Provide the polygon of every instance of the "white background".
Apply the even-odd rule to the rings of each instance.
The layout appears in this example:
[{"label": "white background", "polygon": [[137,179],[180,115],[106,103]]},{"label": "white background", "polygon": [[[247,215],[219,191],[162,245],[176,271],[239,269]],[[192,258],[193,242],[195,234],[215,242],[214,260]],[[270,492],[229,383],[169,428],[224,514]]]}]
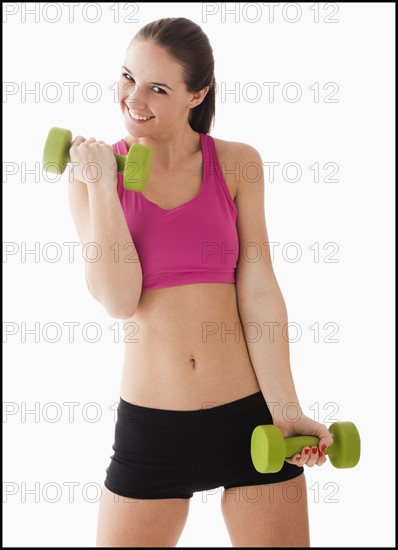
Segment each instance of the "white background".
[{"label": "white background", "polygon": [[[260,152],[264,163],[279,162],[273,180],[266,169],[265,207],[270,241],[278,242],[273,263],[288,309],[289,321],[301,326],[301,337],[290,345],[292,367],[297,391],[306,413],[324,422],[353,420],[361,433],[362,457],[356,469],[337,470],[328,462],[321,468],[305,468],[308,486],[312,546],[363,547],[394,546],[394,318],[394,170],[394,3],[282,4],[276,5],[273,21],[265,4],[227,4],[236,12],[225,16],[225,4],[119,4],[119,21],[109,3],[101,4],[97,23],[95,9],[79,2],[71,24],[66,4],[28,4],[37,15],[24,15],[25,4],[7,4],[3,7],[4,26],[4,174],[3,178],[4,280],[4,490],[5,546],[94,546],[98,506],[97,489],[101,487],[112,450],[115,408],[118,398],[123,355],[120,321],[111,318],[86,290],[81,247],[77,247],[70,262],[66,242],[79,243],[67,202],[66,172],[60,181],[52,182],[40,167],[44,141],[51,126],[69,127],[73,133],[114,143],[126,135],[121,113],[110,88],[118,79],[126,48],[134,34],[146,23],[161,17],[185,16],[200,24],[212,43],[216,65],[216,78],[224,93],[218,93],[214,137],[251,144]],[[220,508],[221,488],[211,493],[196,493],[191,500],[190,516],[177,546],[231,546]],[[298,181],[289,181],[281,168],[289,163],[297,163],[303,171]],[[98,82],[102,97],[93,102],[94,89],[86,84]],[[325,163],[338,165],[333,182],[325,179],[331,171]],[[66,323],[76,322],[75,337],[71,343]],[[289,82],[302,90],[301,99],[290,101],[294,91]],[[102,332],[95,343],[95,331],[85,324],[95,322]],[[287,243],[295,243],[302,257],[293,262],[294,251]],[[265,83],[277,82],[273,101]],[[71,422],[67,402],[77,403]],[[66,82],[77,82],[73,99]],[[52,263],[56,248],[49,243],[58,243],[60,258]],[[319,162],[319,181],[314,181],[314,164]],[[38,323],[37,336],[25,333]],[[319,327],[319,342],[314,337],[316,323]],[[23,252],[36,247],[37,256]],[[314,255],[314,247],[319,246],[319,261]],[[51,342],[59,326],[58,342]],[[123,21],[130,14],[136,22]],[[23,413],[36,408],[36,415]]]}]

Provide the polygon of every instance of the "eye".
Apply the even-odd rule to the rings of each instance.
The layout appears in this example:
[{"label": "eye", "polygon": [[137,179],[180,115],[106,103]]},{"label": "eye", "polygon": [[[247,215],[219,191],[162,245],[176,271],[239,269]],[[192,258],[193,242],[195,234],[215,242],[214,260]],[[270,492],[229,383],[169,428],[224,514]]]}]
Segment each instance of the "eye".
[{"label": "eye", "polygon": [[[131,75],[130,75],[127,73],[123,73],[122,76],[128,80],[132,82],[134,82],[134,80]],[[166,94],[166,92],[162,89],[157,86],[154,86],[153,89],[156,89],[160,91],[156,92],[158,94]]]},{"label": "eye", "polygon": [[160,91],[159,92],[155,92],[157,93],[166,94],[166,92],[162,89],[157,86],[152,87],[155,88],[156,88]]}]

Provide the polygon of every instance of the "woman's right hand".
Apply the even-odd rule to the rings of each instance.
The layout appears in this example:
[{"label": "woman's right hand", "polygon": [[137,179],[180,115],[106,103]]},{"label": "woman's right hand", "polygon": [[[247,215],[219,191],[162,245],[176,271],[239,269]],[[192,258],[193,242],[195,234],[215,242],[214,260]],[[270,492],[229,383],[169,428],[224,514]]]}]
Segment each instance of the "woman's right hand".
[{"label": "woman's right hand", "polygon": [[106,144],[102,141],[98,141],[94,138],[85,139],[83,136],[77,136],[72,142],[70,149],[70,154],[71,162],[76,164],[72,166],[72,172],[74,178],[87,184],[88,188],[104,188],[105,190],[114,189],[117,185],[117,164],[112,147]]}]

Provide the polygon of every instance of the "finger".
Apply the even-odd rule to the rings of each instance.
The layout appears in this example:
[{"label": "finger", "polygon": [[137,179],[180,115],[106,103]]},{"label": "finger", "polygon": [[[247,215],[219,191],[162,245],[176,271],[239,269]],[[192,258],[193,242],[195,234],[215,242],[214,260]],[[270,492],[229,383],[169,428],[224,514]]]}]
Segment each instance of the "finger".
[{"label": "finger", "polygon": [[71,147],[76,146],[86,141],[86,140],[87,139],[82,136],[78,135],[73,141],[72,140]]},{"label": "finger", "polygon": [[329,447],[333,444],[333,438],[329,431],[328,431],[325,426],[325,430],[324,434],[319,436],[320,438],[318,446],[319,450],[323,452]]},{"label": "finger", "polygon": [[307,462],[307,466],[311,467],[314,466],[319,458],[319,452],[318,447],[314,446],[310,449],[309,457]]},{"label": "finger", "polygon": [[323,465],[326,461],[326,455],[321,451],[319,451],[319,457],[316,463],[317,466],[319,466]]},{"label": "finger", "polygon": [[291,456],[293,457],[285,458],[285,461],[289,463],[289,464],[298,465],[299,465],[300,459],[301,459],[301,455],[299,454],[295,455]]},{"label": "finger", "polygon": [[309,447],[304,447],[300,454],[294,456],[299,458],[297,460],[295,457],[295,461],[294,463],[301,467],[304,466],[305,463],[306,465],[309,458],[310,452]]},{"label": "finger", "polygon": [[296,454],[289,458],[285,458],[285,460],[291,464],[293,464],[301,467],[302,466],[306,463],[308,459],[308,455],[303,452],[300,454]]}]

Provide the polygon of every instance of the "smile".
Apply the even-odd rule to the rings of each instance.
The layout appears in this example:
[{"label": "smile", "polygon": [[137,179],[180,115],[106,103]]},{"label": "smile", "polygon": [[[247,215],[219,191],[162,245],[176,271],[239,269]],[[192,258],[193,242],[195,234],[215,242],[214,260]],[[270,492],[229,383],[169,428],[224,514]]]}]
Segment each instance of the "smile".
[{"label": "smile", "polygon": [[133,113],[128,109],[128,113],[130,118],[135,122],[142,122],[140,123],[146,122],[152,119],[152,118],[156,118],[153,116],[145,116],[137,115]]}]

